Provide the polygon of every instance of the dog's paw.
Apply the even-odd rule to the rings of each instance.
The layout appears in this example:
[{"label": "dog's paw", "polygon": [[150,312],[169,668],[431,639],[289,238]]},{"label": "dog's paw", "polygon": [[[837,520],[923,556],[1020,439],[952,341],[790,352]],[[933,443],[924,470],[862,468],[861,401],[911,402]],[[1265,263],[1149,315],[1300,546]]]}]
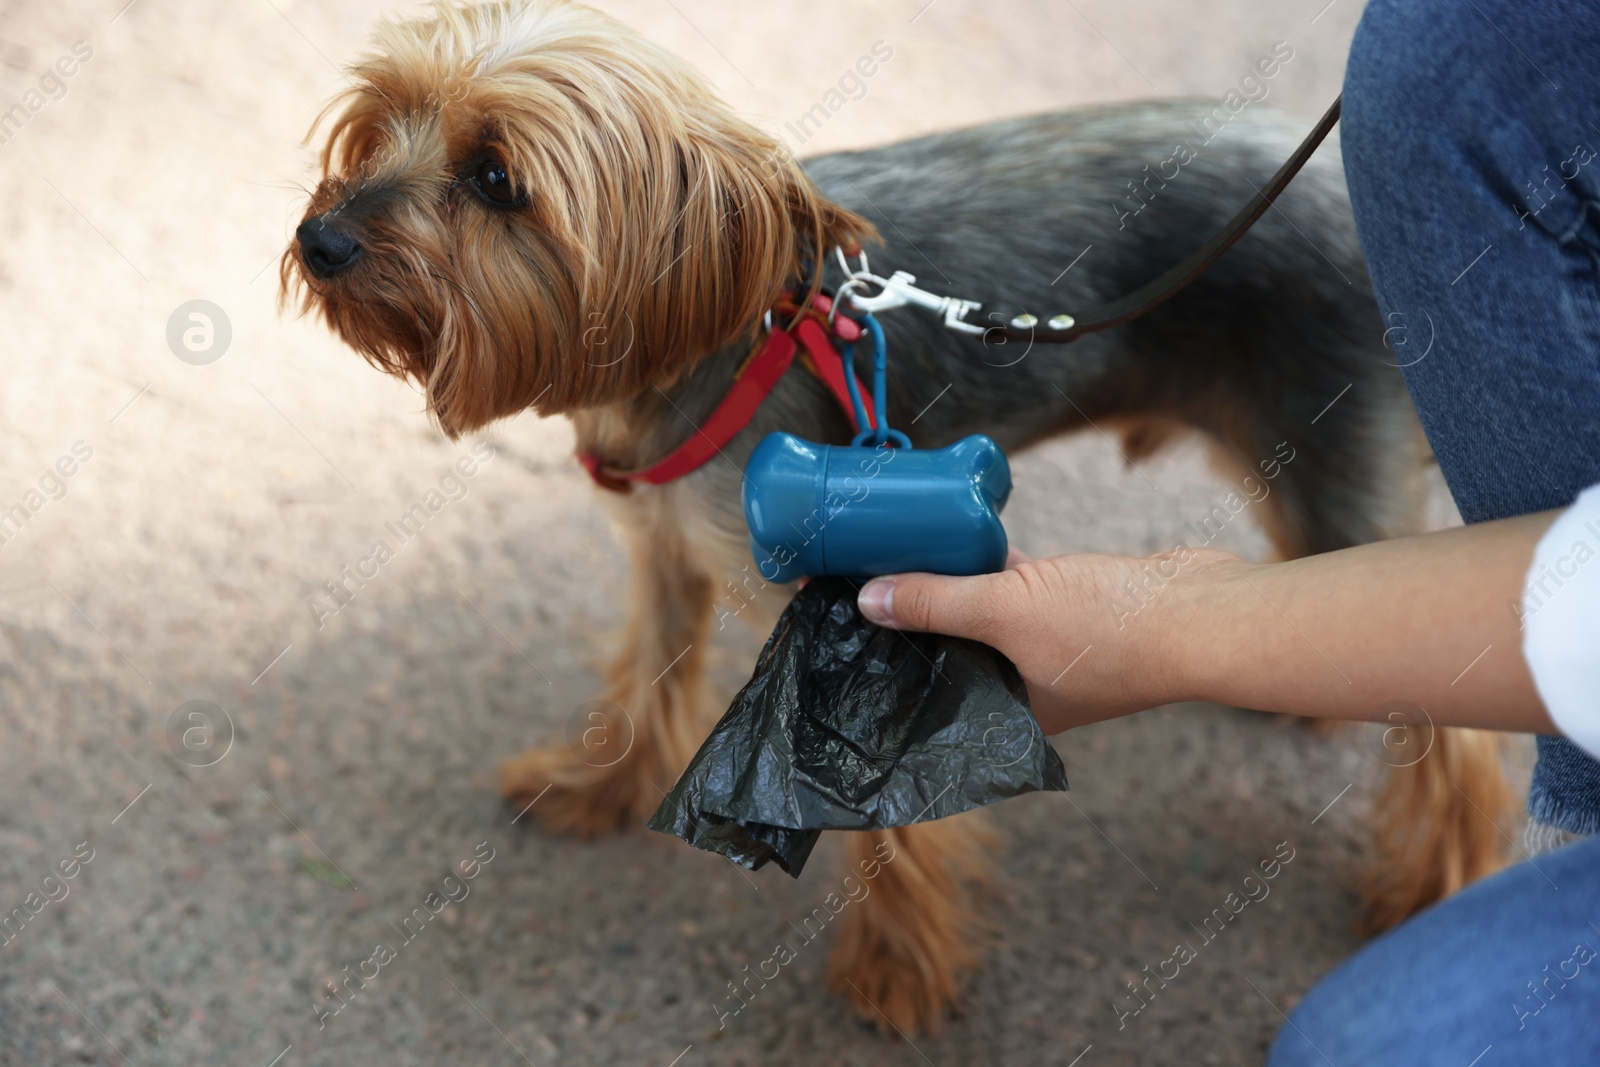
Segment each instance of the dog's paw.
[{"label": "dog's paw", "polygon": [[845,998],[863,1019],[870,1022],[885,1034],[937,1033],[957,998],[962,973],[975,963],[967,939],[951,930],[917,932],[885,928],[881,923],[866,921],[846,925],[830,959],[828,979],[831,989]]},{"label": "dog's paw", "polygon": [[828,966],[829,986],[884,1033],[937,1032],[958,996],[962,974],[976,965],[977,936],[985,927],[974,891],[983,880],[981,864],[989,838],[981,817],[976,814],[847,837],[847,864],[861,879],[868,892],[845,916]]},{"label": "dog's paw", "polygon": [[518,811],[556,831],[586,838],[616,832],[629,826],[643,823],[656,806],[645,794],[650,791],[649,783],[640,777],[641,768],[629,761],[597,767],[584,749],[565,746],[531,749],[501,763],[499,770],[501,792]]}]

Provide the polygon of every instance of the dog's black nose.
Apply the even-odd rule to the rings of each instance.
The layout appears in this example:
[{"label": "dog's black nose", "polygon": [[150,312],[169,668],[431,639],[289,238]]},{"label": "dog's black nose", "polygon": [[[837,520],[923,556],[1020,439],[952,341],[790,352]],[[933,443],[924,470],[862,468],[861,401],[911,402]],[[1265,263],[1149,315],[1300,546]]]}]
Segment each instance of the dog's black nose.
[{"label": "dog's black nose", "polygon": [[359,257],[361,246],[350,234],[330,224],[324,215],[318,215],[303,222],[296,231],[302,260],[310,272],[319,279],[327,279],[349,268]]}]

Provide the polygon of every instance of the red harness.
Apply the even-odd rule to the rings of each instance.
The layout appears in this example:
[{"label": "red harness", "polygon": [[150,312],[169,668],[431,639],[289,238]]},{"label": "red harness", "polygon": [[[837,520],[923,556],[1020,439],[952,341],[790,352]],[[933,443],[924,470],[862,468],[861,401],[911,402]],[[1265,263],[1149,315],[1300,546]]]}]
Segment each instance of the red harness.
[{"label": "red harness", "polygon": [[[741,366],[730,389],[703,424],[671,453],[650,466],[632,471],[620,471],[608,466],[600,454],[581,453],[576,457],[598,486],[612,491],[628,492],[633,481],[659,485],[693,472],[721,451],[753,418],[757,410],[800,353],[803,365],[824,384],[850,419],[856,433],[864,428],[856,426],[841,355],[831,338],[851,344],[860,338],[858,323],[844,315],[836,316],[830,327],[827,317],[832,302],[820,294],[804,313],[786,296],[772,312],[772,320],[795,319],[788,328],[771,328],[763,345]],[[861,390],[867,420],[877,422],[866,389]]]}]

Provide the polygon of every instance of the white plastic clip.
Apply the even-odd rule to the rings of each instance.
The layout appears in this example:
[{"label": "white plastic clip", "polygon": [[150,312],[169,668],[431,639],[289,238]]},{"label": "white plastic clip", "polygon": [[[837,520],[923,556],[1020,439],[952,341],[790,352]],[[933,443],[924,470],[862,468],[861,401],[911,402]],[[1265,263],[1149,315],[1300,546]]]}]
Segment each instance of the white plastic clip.
[{"label": "white plastic clip", "polygon": [[[916,287],[914,276],[904,271],[897,271],[887,280],[871,273],[864,253],[860,254],[860,268],[851,270],[841,250],[836,248],[837,257],[848,279],[836,294],[835,311],[848,293],[853,306],[868,314],[903,306],[917,306],[941,314],[945,327],[956,331],[976,335],[985,334],[987,327],[964,321],[967,313],[979,309],[981,302],[954,297],[939,296]],[[866,285],[875,285],[881,290],[875,295],[866,297],[860,290]]]}]

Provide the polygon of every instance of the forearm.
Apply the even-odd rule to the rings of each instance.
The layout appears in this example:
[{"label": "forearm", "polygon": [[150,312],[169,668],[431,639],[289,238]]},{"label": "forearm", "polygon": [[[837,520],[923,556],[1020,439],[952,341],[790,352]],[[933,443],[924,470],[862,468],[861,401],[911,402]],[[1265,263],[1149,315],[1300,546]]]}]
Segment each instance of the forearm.
[{"label": "forearm", "polygon": [[1554,733],[1524,661],[1516,606],[1535,545],[1558,513],[1546,513],[1367,545],[1284,563],[1209,567],[1173,584],[1172,608],[1163,615],[1165,670],[1172,695],[1308,716],[1365,720],[1384,719],[1396,700],[1420,706],[1436,724]]}]

